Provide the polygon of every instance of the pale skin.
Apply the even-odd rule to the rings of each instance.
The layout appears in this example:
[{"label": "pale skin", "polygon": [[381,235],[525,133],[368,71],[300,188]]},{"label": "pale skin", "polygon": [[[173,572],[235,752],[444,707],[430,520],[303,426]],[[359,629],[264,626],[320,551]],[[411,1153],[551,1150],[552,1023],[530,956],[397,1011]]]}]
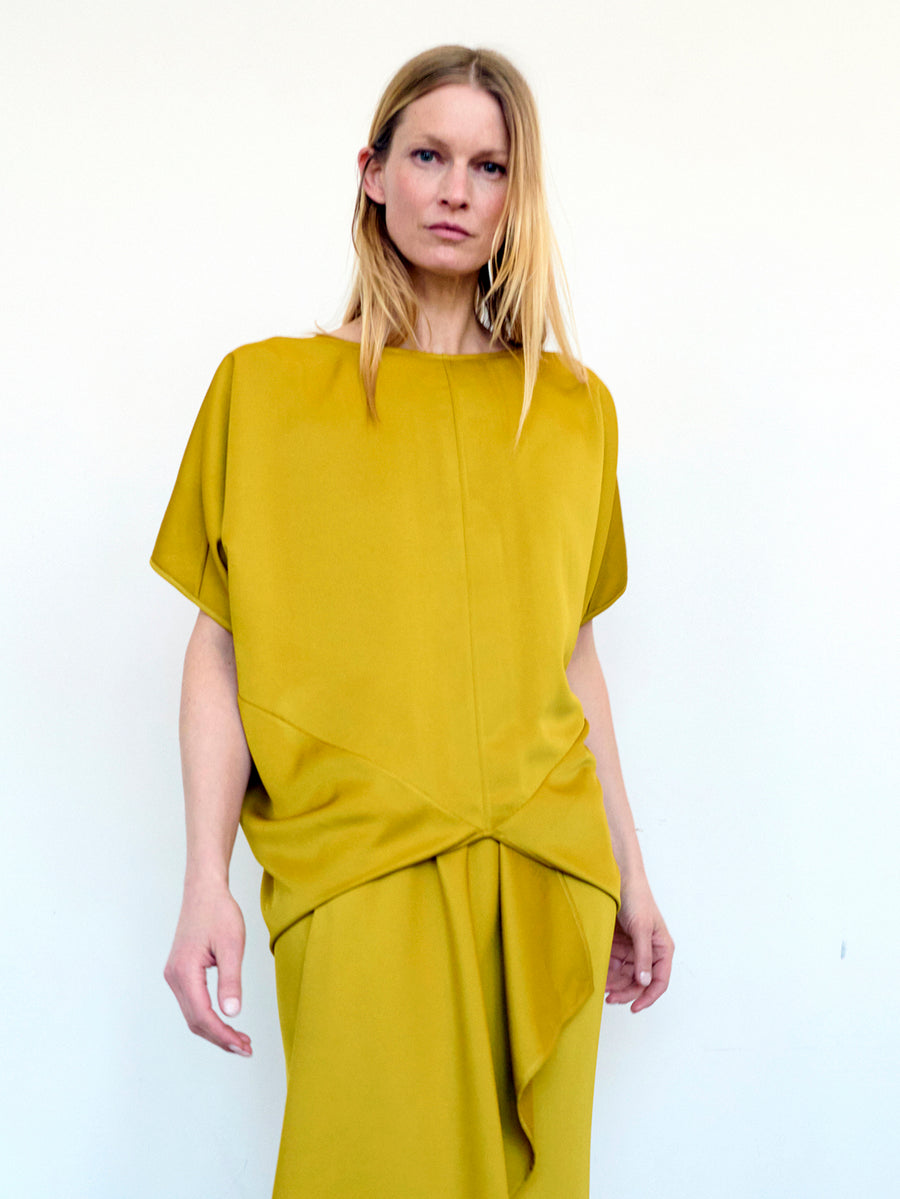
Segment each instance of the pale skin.
[{"label": "pale skin", "polygon": [[[368,196],[384,205],[388,232],[407,262],[420,306],[414,349],[446,354],[480,353],[490,349],[489,336],[475,318],[473,303],[478,270],[489,258],[491,242],[504,204],[509,141],[498,101],[482,90],[457,83],[442,86],[411,103],[402,114],[386,162],[378,163],[367,146],[357,156]],[[229,866],[252,764],[238,710],[234,647],[230,632],[200,611],[186,651],[179,727],[185,797],[187,857],[182,908],[164,974],[192,1031],[224,1049],[249,1057],[251,1039],[228,1024],[214,1011],[206,981],[206,970],[217,967],[217,1007],[229,1019],[240,1012],[244,921],[229,888]],[[634,1013],[651,1006],[668,987],[674,946],[648,884],[622,774],[606,686],[589,622],[580,629],[566,674],[571,688],[580,701],[590,727],[586,742],[596,759],[614,851],[621,875],[621,901],[606,984],[607,1003],[630,1003]],[[334,331],[333,336],[359,342],[359,320]],[[457,239],[431,227],[443,221],[459,225],[467,235]]]}]

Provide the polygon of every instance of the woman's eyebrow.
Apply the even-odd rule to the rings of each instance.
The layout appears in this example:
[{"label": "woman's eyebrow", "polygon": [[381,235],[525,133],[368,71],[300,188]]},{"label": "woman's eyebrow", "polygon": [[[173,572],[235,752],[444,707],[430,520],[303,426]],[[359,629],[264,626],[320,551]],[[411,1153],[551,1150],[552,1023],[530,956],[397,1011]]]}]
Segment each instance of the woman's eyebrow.
[{"label": "woman's eyebrow", "polygon": [[[411,141],[428,141],[445,153],[450,150],[449,145],[440,138],[432,134],[426,132],[413,137]],[[477,152],[473,157],[506,157],[507,151],[498,149],[486,149]]]}]

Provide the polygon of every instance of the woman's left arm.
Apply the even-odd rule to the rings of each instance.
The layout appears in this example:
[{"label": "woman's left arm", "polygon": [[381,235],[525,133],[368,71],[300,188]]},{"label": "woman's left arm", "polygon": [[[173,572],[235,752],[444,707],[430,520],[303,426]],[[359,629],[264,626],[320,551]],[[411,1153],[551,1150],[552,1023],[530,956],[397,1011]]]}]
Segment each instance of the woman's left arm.
[{"label": "woman's left arm", "polygon": [[621,874],[621,905],[618,915],[606,985],[607,1003],[631,1003],[633,1013],[649,1007],[667,988],[671,971],[674,944],[651,893],[623,780],[607,688],[595,647],[590,621],[581,627],[573,654],[566,671],[570,687],[580,701],[589,724],[586,744],[595,756],[614,853]]}]

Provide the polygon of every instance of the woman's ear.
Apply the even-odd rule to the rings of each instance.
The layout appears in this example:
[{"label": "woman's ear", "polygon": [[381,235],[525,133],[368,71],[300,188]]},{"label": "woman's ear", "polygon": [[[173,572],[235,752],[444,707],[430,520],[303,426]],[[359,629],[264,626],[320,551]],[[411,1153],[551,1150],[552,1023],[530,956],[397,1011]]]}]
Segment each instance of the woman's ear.
[{"label": "woman's ear", "polygon": [[358,164],[359,170],[363,175],[363,186],[366,193],[373,202],[381,204],[385,203],[383,183],[383,168],[369,147],[365,146],[358,152]]}]

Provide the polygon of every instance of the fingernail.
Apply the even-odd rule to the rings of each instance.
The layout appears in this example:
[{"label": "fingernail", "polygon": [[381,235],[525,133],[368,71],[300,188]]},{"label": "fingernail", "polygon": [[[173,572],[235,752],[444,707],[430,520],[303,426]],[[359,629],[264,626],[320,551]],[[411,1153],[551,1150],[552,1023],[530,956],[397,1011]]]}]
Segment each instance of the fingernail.
[{"label": "fingernail", "polygon": [[238,1045],[230,1044],[227,1047],[229,1051],[238,1055],[246,1057],[250,1056],[249,1052]]},{"label": "fingernail", "polygon": [[223,1013],[229,1016],[234,1016],[238,1014],[240,1010],[240,1001],[234,997],[228,997],[223,1000],[222,1005],[222,1009]]},{"label": "fingernail", "polygon": [[639,979],[640,984],[645,987],[649,985],[652,980],[652,975],[649,971],[645,971],[640,974]]}]

